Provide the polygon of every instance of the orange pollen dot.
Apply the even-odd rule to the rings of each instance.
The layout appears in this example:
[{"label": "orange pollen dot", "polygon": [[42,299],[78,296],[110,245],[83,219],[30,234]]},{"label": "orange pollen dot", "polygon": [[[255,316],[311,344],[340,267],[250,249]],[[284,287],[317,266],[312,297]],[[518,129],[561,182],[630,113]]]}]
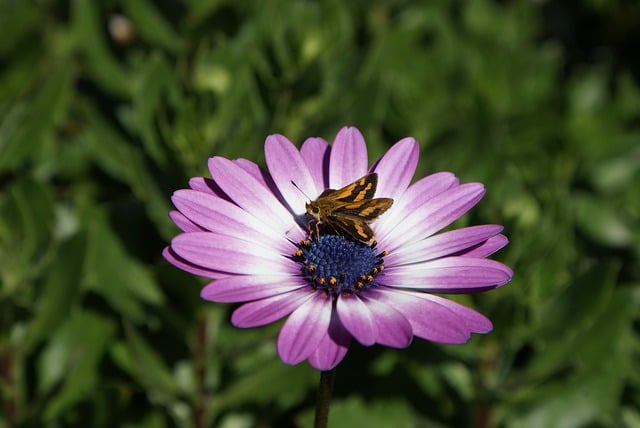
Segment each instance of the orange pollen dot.
[{"label": "orange pollen dot", "polygon": [[336,278],[332,276],[329,281],[330,285],[332,285],[333,286],[337,284],[337,280]]}]

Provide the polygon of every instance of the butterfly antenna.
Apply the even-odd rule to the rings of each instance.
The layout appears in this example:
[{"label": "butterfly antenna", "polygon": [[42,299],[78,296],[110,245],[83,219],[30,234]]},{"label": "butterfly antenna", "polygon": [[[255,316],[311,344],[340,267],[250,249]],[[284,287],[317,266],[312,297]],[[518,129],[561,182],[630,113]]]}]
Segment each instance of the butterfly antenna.
[{"label": "butterfly antenna", "polygon": [[291,184],[297,189],[309,200],[311,200],[311,199],[296,183],[292,180],[291,179]]}]

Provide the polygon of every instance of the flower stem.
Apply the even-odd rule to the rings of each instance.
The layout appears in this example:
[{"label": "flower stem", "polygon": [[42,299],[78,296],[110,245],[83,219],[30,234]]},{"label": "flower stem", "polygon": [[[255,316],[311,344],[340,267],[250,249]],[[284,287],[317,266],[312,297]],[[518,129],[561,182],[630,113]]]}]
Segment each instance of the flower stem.
[{"label": "flower stem", "polygon": [[328,371],[322,371],[320,375],[316,407],[315,421],[314,428],[326,428],[327,426],[332,392],[335,376],[336,369],[334,368]]}]

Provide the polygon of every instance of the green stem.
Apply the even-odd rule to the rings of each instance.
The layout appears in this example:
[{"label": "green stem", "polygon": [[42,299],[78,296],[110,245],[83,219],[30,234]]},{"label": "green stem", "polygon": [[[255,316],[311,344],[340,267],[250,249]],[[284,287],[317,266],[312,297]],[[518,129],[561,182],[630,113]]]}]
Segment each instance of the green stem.
[{"label": "green stem", "polygon": [[320,375],[316,407],[315,421],[314,428],[325,428],[327,427],[332,391],[335,378],[335,373],[336,369],[335,368],[328,371],[322,371]]}]

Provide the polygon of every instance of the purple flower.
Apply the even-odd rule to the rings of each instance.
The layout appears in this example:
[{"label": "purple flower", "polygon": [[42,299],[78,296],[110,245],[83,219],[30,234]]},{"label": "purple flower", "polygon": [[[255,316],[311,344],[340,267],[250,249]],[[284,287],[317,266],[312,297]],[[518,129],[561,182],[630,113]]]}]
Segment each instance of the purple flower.
[{"label": "purple flower", "polygon": [[[504,264],[485,258],[508,243],[500,225],[483,225],[439,232],[473,207],[484,196],[485,188],[479,183],[461,184],[452,173],[444,172],[429,175],[410,185],[419,157],[419,146],[414,138],[406,138],[398,142],[369,168],[365,140],[356,128],[344,127],[337,135],[332,146],[320,138],[308,138],[299,150],[283,135],[271,135],[265,141],[265,155],[268,172],[249,160],[212,157],[208,164],[212,179],[192,178],[190,188],[176,191],[171,199],[178,210],[169,214],[183,232],[174,238],[163,254],[168,261],[185,271],[212,279],[200,294],[207,301],[244,303],[233,312],[231,320],[236,327],[257,327],[287,317],[278,336],[277,347],[281,360],[290,365],[307,360],[317,370],[327,370],[336,366],[345,356],[352,338],[366,346],[377,344],[398,348],[408,347],[414,336],[440,343],[458,344],[466,342],[472,333],[488,333],[493,326],[486,317],[460,304],[436,295],[443,293],[472,293],[500,287],[511,279],[512,271]],[[364,244],[326,229],[317,237],[309,238],[305,208],[307,197],[315,199],[327,188],[338,189],[369,173],[378,173],[377,197],[393,198],[393,205],[371,225],[375,233],[375,242]]]}]

